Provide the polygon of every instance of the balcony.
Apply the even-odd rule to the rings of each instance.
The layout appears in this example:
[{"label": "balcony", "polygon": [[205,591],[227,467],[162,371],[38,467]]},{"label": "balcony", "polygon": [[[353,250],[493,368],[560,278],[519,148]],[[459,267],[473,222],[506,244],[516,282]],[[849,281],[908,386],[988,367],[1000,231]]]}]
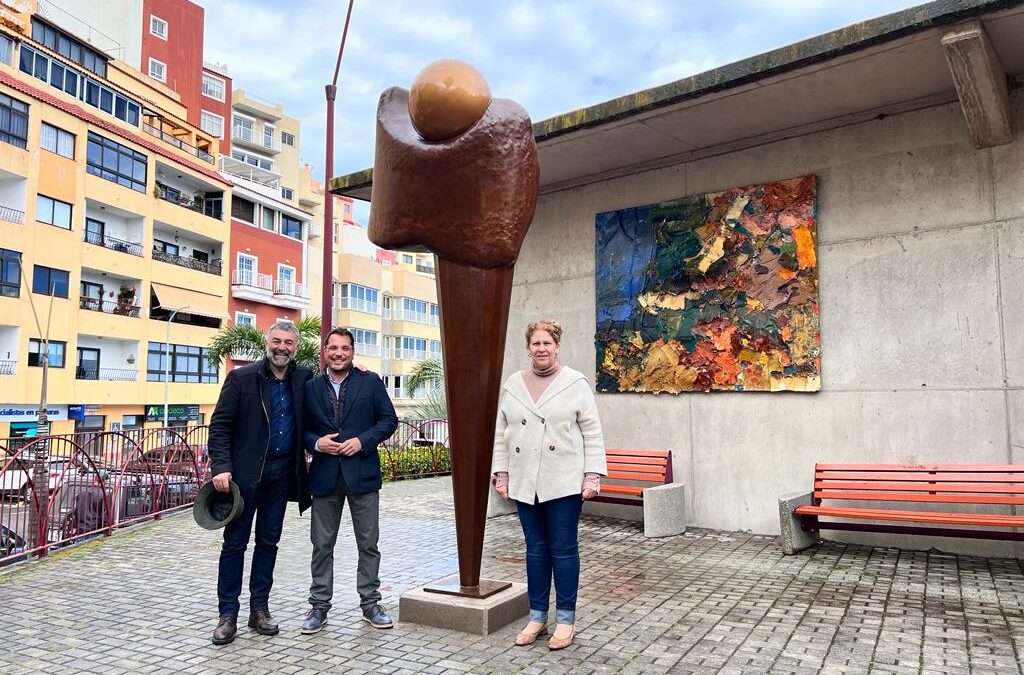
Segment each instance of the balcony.
[{"label": "balcony", "polygon": [[419,262],[417,262],[415,266],[416,271],[421,273],[433,275],[435,274],[435,266],[431,265],[425,265]]},{"label": "balcony", "polygon": [[274,103],[247,93],[241,89],[234,89],[232,99],[232,108],[245,114],[252,115],[274,122],[281,120],[284,115],[282,103]]},{"label": "balcony", "polygon": [[277,278],[274,289],[274,304],[294,309],[305,309],[308,304],[308,294],[305,285],[289,279],[285,279]]},{"label": "balcony", "polygon": [[146,133],[163,141],[187,153],[192,155],[205,162],[212,164],[215,162],[215,157],[211,154],[190,144],[171,134],[147,123],[143,122],[141,126]]},{"label": "balcony", "polygon": [[10,207],[0,205],[0,221],[16,224],[24,224],[24,211],[14,209]]},{"label": "balcony", "polygon": [[84,240],[85,242],[116,251],[123,252],[134,256],[143,257],[143,246],[139,243],[126,242],[120,239],[95,232],[84,231]]},{"label": "balcony", "polygon": [[393,319],[399,321],[407,321],[425,324],[430,323],[427,312],[419,312],[398,308],[393,308],[391,311]]},{"label": "balcony", "polygon": [[157,183],[157,195],[160,199],[218,220],[223,220],[222,198],[207,200],[201,195],[190,196],[186,193],[172,187],[164,186]]},{"label": "balcony", "polygon": [[95,311],[134,318],[139,318],[141,308],[133,303],[129,300],[107,301],[103,301],[95,298],[84,297],[80,297],[80,309],[91,311]]},{"label": "balcony", "polygon": [[250,147],[266,153],[278,154],[281,150],[281,144],[275,133],[271,135],[259,132],[250,127],[234,124],[232,127],[232,143]]},{"label": "balcony", "polygon": [[380,357],[381,353],[380,345],[360,343],[356,343],[355,348],[355,353],[361,356],[370,357]]},{"label": "balcony", "polygon": [[152,252],[152,258],[156,260],[218,276],[222,274],[222,262],[218,259],[208,262],[197,259],[167,253],[154,248]]},{"label": "balcony", "polygon": [[275,199],[280,199],[280,183],[281,175],[275,172],[226,155],[221,155],[218,167],[219,171],[247,182],[242,186],[254,190],[265,196]]},{"label": "balcony", "polygon": [[426,360],[427,356],[427,352],[424,350],[419,350],[396,348],[395,351],[395,359],[401,360],[420,361]]},{"label": "balcony", "polygon": [[352,310],[377,315],[381,314],[379,302],[374,302],[356,298],[344,297],[336,297],[335,308],[339,310]]},{"label": "balcony", "polygon": [[138,370],[126,368],[107,368],[87,366],[80,366],[76,368],[76,379],[81,380],[93,380],[122,382],[135,381],[138,379]]},{"label": "balcony", "polygon": [[16,360],[0,360],[0,376],[9,375],[14,375],[16,371]]},{"label": "balcony", "polygon": [[251,270],[237,269],[232,272],[231,286],[232,297],[238,300],[244,300],[267,303],[273,302],[273,293],[274,285],[272,275],[262,274]]}]

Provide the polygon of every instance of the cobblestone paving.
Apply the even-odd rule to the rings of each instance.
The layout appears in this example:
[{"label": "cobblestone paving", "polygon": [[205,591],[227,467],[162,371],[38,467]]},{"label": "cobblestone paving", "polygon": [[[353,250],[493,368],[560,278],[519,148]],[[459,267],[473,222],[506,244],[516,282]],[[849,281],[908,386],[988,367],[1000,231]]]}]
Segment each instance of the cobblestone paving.
[{"label": "cobblestone paving", "polygon": [[[923,673],[1020,673],[1024,648],[1024,575],[1020,562],[827,543],[802,555],[784,557],[773,537],[697,529],[673,538],[645,539],[638,524],[586,516],[580,528],[583,564],[576,645],[562,652],[549,652],[542,640],[527,649],[510,646],[519,623],[484,638],[400,623],[391,631],[377,631],[359,620],[354,584],[355,548],[347,515],[337,547],[335,608],[323,633],[305,637],[297,631],[308,605],[308,518],[291,511],[287,519],[270,607],[283,628],[279,636],[263,637],[243,627],[233,645],[213,647],[208,639],[215,622],[215,577],[220,534],[200,530],[186,512],[0,572],[0,605],[4,610],[0,673],[287,673]],[[382,578],[385,607],[396,616],[399,593],[448,574],[457,568],[450,480],[433,479],[386,485],[382,497]],[[524,546],[516,518],[504,517],[489,521],[484,557],[485,577],[524,580]]]}]

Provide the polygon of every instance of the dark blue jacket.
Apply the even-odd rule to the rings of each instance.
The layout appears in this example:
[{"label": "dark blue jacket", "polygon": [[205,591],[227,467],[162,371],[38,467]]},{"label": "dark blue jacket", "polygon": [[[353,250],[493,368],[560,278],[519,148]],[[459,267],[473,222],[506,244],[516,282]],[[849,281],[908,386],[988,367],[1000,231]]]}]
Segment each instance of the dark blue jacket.
[{"label": "dark blue jacket", "polygon": [[[337,476],[341,473],[350,492],[362,494],[380,490],[382,483],[378,446],[392,435],[397,427],[397,415],[382,380],[374,373],[351,368],[343,407],[340,430],[335,424],[331,400],[326,388],[331,385],[322,374],[311,379],[305,385],[303,434],[305,449],[312,454],[312,462],[309,468],[309,491],[314,496],[326,496],[337,490]],[[315,443],[321,436],[338,432],[338,442],[358,436],[362,447],[361,452],[349,457],[316,452]]]}]

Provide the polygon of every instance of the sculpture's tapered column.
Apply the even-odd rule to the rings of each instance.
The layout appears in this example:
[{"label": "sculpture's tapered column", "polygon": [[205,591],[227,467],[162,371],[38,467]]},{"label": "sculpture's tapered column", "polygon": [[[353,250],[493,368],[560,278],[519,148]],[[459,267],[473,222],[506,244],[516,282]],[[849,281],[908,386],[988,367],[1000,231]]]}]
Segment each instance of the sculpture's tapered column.
[{"label": "sculpture's tapered column", "polygon": [[460,587],[479,587],[482,552],[493,445],[513,275],[512,267],[481,269],[442,260],[437,261],[437,286],[441,315],[442,344],[456,347],[443,352],[447,403],[449,414],[449,441],[451,447]]}]

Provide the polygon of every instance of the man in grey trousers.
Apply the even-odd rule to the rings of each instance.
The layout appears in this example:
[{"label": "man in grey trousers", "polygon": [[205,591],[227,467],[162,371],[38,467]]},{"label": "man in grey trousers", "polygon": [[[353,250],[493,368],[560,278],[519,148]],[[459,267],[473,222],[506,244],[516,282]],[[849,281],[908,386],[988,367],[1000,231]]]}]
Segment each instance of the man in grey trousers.
[{"label": "man in grey trousers", "polygon": [[383,484],[377,447],[397,429],[397,416],[381,379],[374,373],[352,368],[354,337],[346,328],[333,328],[325,345],[326,367],[320,376],[312,378],[306,385],[304,400],[304,446],[313,456],[309,471],[309,489],[312,496],[311,540],[312,544],[310,609],[300,631],[307,634],[319,632],[326,623],[333,595],[334,547],[337,539],[344,501],[348,501],[358,550],[357,587],[363,619],[376,628],[391,628],[393,623],[380,606],[379,576],[380,554],[377,546],[379,534],[379,492]]}]

